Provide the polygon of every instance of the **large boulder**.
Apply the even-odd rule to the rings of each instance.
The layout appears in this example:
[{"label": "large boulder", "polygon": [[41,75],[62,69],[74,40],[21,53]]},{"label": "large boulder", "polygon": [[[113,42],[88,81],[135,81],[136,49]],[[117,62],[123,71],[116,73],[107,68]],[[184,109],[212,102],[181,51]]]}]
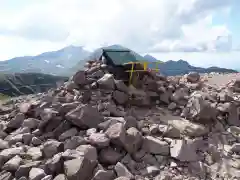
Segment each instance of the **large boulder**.
[{"label": "large boulder", "polygon": [[97,81],[97,82],[100,88],[104,89],[108,89],[111,90],[115,89],[115,85],[114,78],[112,74],[106,74],[101,78]]},{"label": "large boulder", "polygon": [[106,134],[108,138],[109,136],[109,138],[111,142],[112,143],[120,146],[124,146],[126,137],[126,131],[125,127],[123,123],[117,123],[112,125],[107,129]]},{"label": "large boulder", "polygon": [[233,86],[233,91],[239,93],[240,93],[240,78],[239,78],[235,80],[232,86]]},{"label": "large boulder", "polygon": [[110,165],[114,165],[121,160],[121,159],[124,155],[116,151],[110,147],[105,149],[104,149],[100,151],[99,156],[99,161],[103,164]]},{"label": "large boulder", "polygon": [[171,156],[172,157],[184,162],[188,161],[198,161],[198,155],[196,154],[196,150],[197,150],[193,143],[189,142],[185,140],[174,140],[171,144],[170,152]]},{"label": "large boulder", "polygon": [[125,141],[124,146],[128,153],[133,154],[131,153],[136,153],[141,147],[143,138],[141,133],[134,127],[132,127],[128,129],[126,133]]},{"label": "large boulder", "polygon": [[191,137],[197,137],[207,135],[205,134],[209,133],[209,129],[208,127],[201,124],[195,123],[185,119],[181,118],[180,119],[170,120],[168,122],[169,127],[167,129],[165,133],[166,136],[175,137],[179,137],[183,135]]},{"label": "large boulder", "polygon": [[98,110],[90,105],[80,105],[75,109],[66,114],[66,119],[68,120],[75,125],[81,128],[95,128],[97,127],[99,123],[103,122],[103,117],[98,111]]},{"label": "large boulder", "polygon": [[87,81],[85,72],[83,71],[78,71],[72,78],[73,82],[77,85],[85,85]]},{"label": "large boulder", "polygon": [[87,158],[83,157],[79,157],[79,158],[71,160],[65,161],[64,164],[64,169],[65,175],[66,175],[68,180],[89,180],[93,174],[93,171],[95,167],[96,163],[92,161],[91,161]]},{"label": "large boulder", "polygon": [[195,72],[190,72],[187,76],[187,80],[188,82],[195,83],[199,81],[200,80],[200,76],[199,73]]},{"label": "large boulder", "polygon": [[205,100],[201,93],[196,93],[193,93],[186,106],[186,107],[181,115],[192,120],[197,121],[203,123],[210,123],[214,120],[215,120],[217,116],[217,112],[216,108],[213,107],[209,101]]},{"label": "large boulder", "polygon": [[160,155],[169,155],[170,149],[170,147],[168,143],[164,141],[162,141],[157,138],[150,136],[146,136],[143,141],[143,143],[142,148],[146,151],[153,154]]},{"label": "large boulder", "polygon": [[123,105],[127,103],[128,99],[128,94],[125,93],[117,90],[113,92],[113,98],[116,102],[118,104]]}]

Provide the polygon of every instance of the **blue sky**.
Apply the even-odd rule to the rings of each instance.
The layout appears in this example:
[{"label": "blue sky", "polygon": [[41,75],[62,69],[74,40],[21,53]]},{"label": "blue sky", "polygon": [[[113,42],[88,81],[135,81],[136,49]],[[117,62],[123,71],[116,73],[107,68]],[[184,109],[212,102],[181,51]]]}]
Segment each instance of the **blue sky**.
[{"label": "blue sky", "polygon": [[132,0],[40,0],[0,0],[0,60],[5,60],[16,56],[35,55],[48,51],[57,50],[69,45],[80,45],[91,51],[100,46],[110,44],[121,44],[130,48],[142,54],[148,53],[164,61],[170,59],[174,60],[183,59],[189,61],[191,64],[205,67],[214,65],[240,69],[240,33],[240,22],[239,24],[240,14],[238,8],[240,5],[240,0],[150,0],[146,1]]}]

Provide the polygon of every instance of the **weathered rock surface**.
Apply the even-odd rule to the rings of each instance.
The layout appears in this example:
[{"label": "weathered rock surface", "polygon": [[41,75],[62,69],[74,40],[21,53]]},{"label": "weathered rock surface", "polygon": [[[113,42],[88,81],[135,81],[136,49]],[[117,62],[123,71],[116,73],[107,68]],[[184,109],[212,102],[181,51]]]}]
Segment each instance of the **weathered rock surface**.
[{"label": "weathered rock surface", "polygon": [[182,77],[165,77],[151,73],[138,74],[140,79],[135,86],[127,86],[126,78],[120,78],[125,75],[121,68],[115,69],[99,61],[89,61],[86,70],[77,72],[65,85],[45,93],[17,99],[1,105],[0,122],[0,180],[134,180],[214,180],[230,180],[240,179],[240,163],[239,159],[240,151],[240,85],[239,80],[234,80],[222,88],[211,84],[212,77],[206,80],[206,76],[213,75],[201,75],[197,73],[190,73]]}]

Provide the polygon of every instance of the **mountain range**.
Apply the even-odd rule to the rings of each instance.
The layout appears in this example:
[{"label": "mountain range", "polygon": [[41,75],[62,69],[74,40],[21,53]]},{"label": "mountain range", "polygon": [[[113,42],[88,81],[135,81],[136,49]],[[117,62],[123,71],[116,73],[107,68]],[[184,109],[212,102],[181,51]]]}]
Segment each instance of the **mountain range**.
[{"label": "mountain range", "polygon": [[[29,56],[17,57],[4,61],[0,61],[0,73],[5,73],[9,74],[14,73],[41,73],[54,75],[65,76],[69,76],[73,74],[79,69],[82,69],[86,61],[92,59],[97,59],[101,54],[101,48],[94,50],[96,51],[91,52],[84,50],[84,48],[80,46],[68,46],[64,48],[57,51],[46,52],[36,56]],[[178,75],[185,74],[189,72],[194,71],[201,73],[218,72],[237,72],[237,71],[230,69],[215,67],[204,68],[191,66],[188,62],[183,60],[173,61],[171,60],[164,62],[158,60],[154,57],[150,55],[141,56],[141,55],[131,50],[120,45],[107,46],[110,48],[130,50],[137,60],[151,62],[149,66],[151,68],[156,68],[155,62],[159,62],[158,67],[161,73],[165,75]]]},{"label": "mountain range", "polygon": [[8,73],[6,74],[15,73],[41,73],[55,75],[63,75],[68,71],[80,61],[86,58],[90,55],[90,52],[86,51],[81,47],[73,46],[69,46],[64,48],[57,51],[46,52],[36,56],[30,56],[16,57],[8,60],[2,61],[0,61],[0,73]]}]

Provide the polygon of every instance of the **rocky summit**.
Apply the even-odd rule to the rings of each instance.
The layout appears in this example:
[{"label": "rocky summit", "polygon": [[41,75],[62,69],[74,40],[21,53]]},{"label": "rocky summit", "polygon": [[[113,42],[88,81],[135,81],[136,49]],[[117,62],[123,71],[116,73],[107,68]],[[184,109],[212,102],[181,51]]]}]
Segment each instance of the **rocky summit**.
[{"label": "rocky summit", "polygon": [[152,73],[144,73],[138,76],[137,86],[133,85],[128,86],[128,82],[122,79],[112,67],[110,73],[107,65],[97,61],[89,61],[86,65],[86,70],[78,72],[72,77],[63,86],[45,93],[16,98],[2,104],[0,108],[0,180],[236,180],[240,179],[240,80],[236,78],[230,78],[231,82],[221,85],[212,83],[214,74],[206,74],[190,73],[181,77],[166,77]]}]

